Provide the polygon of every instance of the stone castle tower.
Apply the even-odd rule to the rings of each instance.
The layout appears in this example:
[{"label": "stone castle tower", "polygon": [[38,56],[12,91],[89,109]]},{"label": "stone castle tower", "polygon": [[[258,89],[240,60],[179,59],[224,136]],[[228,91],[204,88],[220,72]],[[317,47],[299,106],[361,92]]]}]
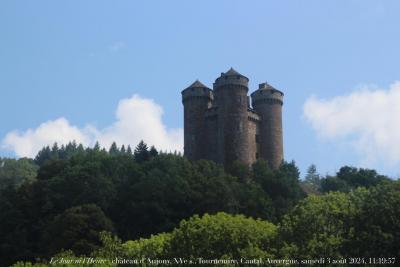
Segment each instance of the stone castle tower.
[{"label": "stone castle tower", "polygon": [[241,162],[250,165],[260,158],[267,160],[271,168],[275,169],[279,167],[283,159],[282,111],[283,99],[283,93],[266,83],[260,84],[258,89],[251,94],[252,107],[250,104],[250,99],[248,95],[248,85],[249,79],[231,68],[231,69],[216,79],[213,85],[213,90],[204,85],[198,80],[182,91],[182,100],[184,107],[184,154],[189,160],[209,159],[228,167],[235,161]]}]

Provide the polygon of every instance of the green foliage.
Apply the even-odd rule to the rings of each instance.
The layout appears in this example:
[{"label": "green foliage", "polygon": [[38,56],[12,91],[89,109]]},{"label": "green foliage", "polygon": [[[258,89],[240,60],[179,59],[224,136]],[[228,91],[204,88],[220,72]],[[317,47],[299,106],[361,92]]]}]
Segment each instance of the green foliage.
[{"label": "green foliage", "polygon": [[[59,147],[57,143],[54,143],[51,149],[47,146],[40,150],[34,160],[37,165],[42,166],[52,161],[59,160],[69,160],[74,157],[80,157],[84,155],[91,154],[96,154],[97,152],[101,152],[106,155],[107,153],[104,149],[101,149],[100,145],[97,141],[93,148],[86,148],[85,150],[82,144],[77,145],[75,141],[73,141],[64,146]],[[132,151],[129,145],[126,151],[123,145],[120,150],[114,141],[108,152],[109,156],[114,156],[121,155],[132,156]]]},{"label": "green foliage", "polygon": [[343,243],[348,237],[350,229],[350,219],[354,216],[355,208],[346,194],[336,192],[327,194],[323,196],[310,195],[299,203],[290,213],[284,216],[280,226],[280,234],[283,242],[281,254],[289,258],[308,258],[310,259],[322,257],[328,257],[339,258],[343,256],[341,250]]},{"label": "green foliage", "polygon": [[[45,263],[38,263],[24,262],[21,261],[17,262],[10,267],[48,267],[49,265]],[[64,267],[63,265],[62,267]]]},{"label": "green foliage", "polygon": [[313,163],[312,166],[311,164],[307,170],[307,172],[305,178],[305,183],[306,183],[312,186],[313,189],[317,191],[320,190],[321,184],[321,178],[317,171],[316,167]]},{"label": "green foliage", "polygon": [[400,254],[400,181],[394,182],[386,182],[373,187],[369,190],[357,194],[353,194],[353,200],[357,203],[358,209],[353,221],[354,232],[352,237],[346,245],[346,249],[350,255],[362,257],[393,257]]},{"label": "green foliage", "polygon": [[[97,147],[84,149],[71,145],[69,156],[61,152],[67,148],[54,146],[54,151],[58,151],[58,157],[48,158],[41,166],[38,172],[37,181],[3,195],[3,200],[0,206],[7,218],[6,222],[0,222],[0,237],[7,242],[2,244],[7,262],[11,263],[19,259],[31,260],[54,252],[47,244],[50,230],[61,224],[62,220],[54,221],[70,208],[90,204],[96,204],[112,222],[116,231],[124,240],[148,237],[156,233],[170,231],[176,227],[182,219],[188,218],[194,214],[214,213],[222,211],[267,219],[274,217],[275,212],[270,198],[258,183],[250,181],[245,182],[238,178],[225,173],[222,167],[210,161],[191,162],[178,155],[153,152],[152,157],[139,163],[127,152],[110,153]],[[91,248],[87,249],[77,246],[73,247],[73,241],[79,241],[79,237],[71,230],[71,242],[62,245],[63,249],[73,249],[77,255],[90,253]],[[77,225],[76,232],[86,224]],[[54,245],[56,249],[62,246]],[[73,217],[69,211],[68,216]]]},{"label": "green foliage", "polygon": [[[41,166],[50,160],[54,160],[59,159],[64,160],[69,159],[74,156],[78,154],[84,153],[84,149],[82,145],[77,145],[75,141],[73,141],[64,146],[63,144],[60,149],[58,145],[59,144],[55,143],[54,143],[51,149],[48,145],[41,150],[40,150],[34,160],[37,165]],[[95,148],[93,149],[96,149],[96,145]],[[98,145],[98,143],[95,144]]]},{"label": "green foliage", "polygon": [[260,185],[272,201],[272,204],[274,208],[274,216],[275,220],[280,218],[300,200],[306,196],[300,185],[299,175],[299,171],[294,162],[289,163],[285,162],[280,166],[279,170],[274,171],[270,170],[266,161],[262,160],[258,160],[253,166],[253,180]]},{"label": "green foliage", "polygon": [[149,154],[150,158],[156,157],[159,153],[158,153],[157,149],[153,146],[152,145],[149,151]]},{"label": "green foliage", "polygon": [[46,162],[48,160],[52,158],[52,154],[51,150],[49,146],[47,146],[40,150],[34,160],[36,164],[38,164],[40,166]]},{"label": "green foliage", "polygon": [[[140,238],[140,239],[123,243],[118,238],[112,237],[109,233],[102,234],[103,247],[93,253],[96,257],[113,258],[117,256],[122,258],[141,259],[167,259],[180,258],[198,260],[198,258],[211,259],[232,259],[266,257],[273,258],[276,254],[276,248],[277,229],[275,225],[266,221],[257,220],[240,215],[230,215],[222,212],[214,215],[205,214],[204,216],[200,217],[196,215],[187,220],[183,220],[175,230],[169,233],[164,233],[153,235],[147,239]],[[145,262],[141,266],[151,266]]]},{"label": "green foliage", "polygon": [[132,156],[133,155],[132,150],[129,144],[126,151],[126,153],[127,155]]},{"label": "green foliage", "polygon": [[22,208],[18,208],[19,197],[15,188],[10,187],[1,191],[0,198],[0,264],[1,266],[13,263],[13,259],[25,259],[31,255],[30,251],[26,247],[27,229],[23,227],[27,216]]},{"label": "green foliage", "polygon": [[348,192],[350,191],[350,187],[348,183],[345,181],[335,176],[326,176],[325,178],[321,180],[321,190],[323,193],[330,192]]},{"label": "green foliage", "polygon": [[173,231],[170,243],[169,254],[174,257],[180,257],[192,259],[204,258],[207,259],[238,259],[246,257],[272,257],[276,254],[274,242],[277,234],[276,227],[271,223],[246,217],[242,215],[229,215],[225,213],[218,213],[215,215],[210,215],[206,214],[202,217],[194,216],[188,220],[183,220],[175,231]]},{"label": "green foliage", "polygon": [[234,161],[229,171],[229,173],[236,177],[238,177],[241,182],[248,182],[250,178],[250,171],[249,166],[243,163],[236,161]]},{"label": "green foliage", "polygon": [[56,216],[46,227],[43,239],[44,241],[43,245],[47,246],[47,250],[51,255],[54,254],[62,249],[71,249],[76,255],[88,255],[100,245],[99,234],[102,231],[113,231],[113,226],[111,221],[107,218],[99,207],[93,204],[88,204],[80,206],[73,207],[66,210],[61,214]]},{"label": "green foliage", "polygon": [[124,254],[127,258],[132,258],[141,259],[145,258],[158,259],[165,258],[168,253],[168,251],[170,244],[172,235],[168,233],[160,233],[162,234],[153,235],[147,239],[141,238],[137,240],[133,241],[128,241],[123,244],[122,247]]},{"label": "green foliage", "polygon": [[337,191],[344,192],[348,192],[358,187],[364,187],[368,188],[390,180],[390,179],[385,176],[377,174],[376,170],[362,169],[363,168],[358,169],[353,167],[343,166],[335,176],[328,176],[324,179],[321,180],[321,191],[324,192]]},{"label": "green foliage", "polygon": [[[315,259],[323,257],[334,259],[349,257],[392,257],[399,252],[400,182],[386,182],[370,189],[360,188],[350,193],[333,192],[320,196],[312,195],[303,200],[283,218],[278,228],[270,222],[257,219],[247,218],[242,215],[231,215],[221,212],[214,215],[193,216],[186,220],[182,220],[176,229],[168,233],[163,233],[144,238],[123,242],[118,238],[107,232],[101,232],[100,237],[102,245],[92,253],[91,257],[102,259],[126,258],[131,259],[146,259],[135,266],[150,266],[148,259],[167,259],[182,258],[196,261],[200,258],[207,259],[238,259],[242,258]],[[73,260],[76,254],[70,253],[68,258]],[[116,266],[109,262],[100,266]],[[20,262],[18,266],[24,266]]]},{"label": "green foliage", "polygon": [[38,167],[31,159],[23,158],[17,160],[13,159],[0,158],[0,191],[8,187],[18,188],[24,183],[31,183],[35,181],[37,173]]},{"label": "green foliage", "polygon": [[142,139],[139,144],[137,146],[134,151],[134,157],[136,161],[140,163],[145,161],[149,160],[150,156],[148,149],[147,143],[146,145]]},{"label": "green foliage", "polygon": [[97,249],[93,251],[91,255],[95,257],[98,257],[112,259],[117,257],[121,257],[125,255],[125,250],[123,250],[122,246],[122,242],[118,237],[113,235],[111,232],[103,231],[99,233],[99,237],[101,241],[102,245]]},{"label": "green foliage", "polygon": [[110,156],[114,156],[118,155],[120,151],[119,150],[115,142],[113,142],[109,150],[109,152],[108,150]]},{"label": "green foliage", "polygon": [[[400,240],[399,184],[371,170],[343,167],[336,176],[320,178],[314,165],[310,168],[305,180],[317,193],[319,181],[321,192],[340,191],[349,193],[330,193],[306,198],[299,180],[299,172],[294,162],[282,164],[278,170],[271,170],[265,161],[259,160],[250,168],[238,163],[233,165],[228,174],[222,167],[210,161],[203,160],[192,162],[177,154],[160,153],[153,147],[149,149],[143,141],[136,148],[133,156],[129,146],[119,148],[115,142],[108,152],[97,144],[93,149],[72,143],[61,147],[56,144],[41,150],[35,160],[39,167],[30,159],[0,159],[0,177],[11,177],[12,182],[0,189],[0,265],[9,265],[19,260],[32,261],[38,258],[46,260],[61,250],[71,250],[58,255],[79,259],[79,255],[110,258],[117,257],[152,257],[156,258],[175,257],[212,257],[223,259],[242,257],[315,258],[323,256],[333,257],[398,255]],[[104,230],[116,232],[119,238],[110,233],[98,233]],[[270,221],[280,225],[278,229]],[[261,218],[256,220],[246,217]]]},{"label": "green foliage", "polygon": [[200,161],[192,163],[181,157],[172,155],[162,154],[155,158],[142,164],[142,172],[135,177],[139,178],[126,180],[119,196],[117,205],[119,214],[123,214],[118,232],[125,237],[132,239],[145,236],[149,236],[154,233],[172,230],[182,219],[187,218],[194,214],[214,213],[220,211],[236,213],[243,213],[258,217],[269,217],[272,212],[270,201],[259,186],[252,184],[242,184],[236,178],[226,174],[221,167],[210,161]]}]

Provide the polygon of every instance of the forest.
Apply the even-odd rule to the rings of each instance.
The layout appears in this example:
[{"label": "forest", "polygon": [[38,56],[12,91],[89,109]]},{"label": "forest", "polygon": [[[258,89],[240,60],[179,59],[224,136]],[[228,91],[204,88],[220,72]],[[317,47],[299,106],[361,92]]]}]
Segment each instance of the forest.
[{"label": "forest", "polygon": [[119,147],[114,143],[107,151],[98,144],[90,149],[74,142],[61,146],[44,147],[35,158],[0,158],[0,266],[149,266],[185,266],[195,264],[199,266],[244,266],[262,263],[269,266],[300,265],[312,260],[324,258],[326,265],[336,266],[336,261],[348,262],[357,259],[366,264],[379,264],[382,257],[390,264],[395,264],[400,253],[400,181],[379,174],[374,170],[344,166],[334,175],[320,175],[314,165],[310,166],[304,178],[300,180],[300,174],[295,162],[283,162],[278,170],[270,170],[266,161],[260,160],[250,167],[235,162],[229,171],[211,161],[203,160],[192,162],[179,154],[159,151],[141,141],[134,149],[125,146]]}]

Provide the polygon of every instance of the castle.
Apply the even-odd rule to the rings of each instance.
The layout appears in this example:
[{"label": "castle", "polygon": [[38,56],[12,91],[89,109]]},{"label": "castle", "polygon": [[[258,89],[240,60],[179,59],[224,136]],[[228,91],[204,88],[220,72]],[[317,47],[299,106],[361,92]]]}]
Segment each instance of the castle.
[{"label": "castle", "polygon": [[247,94],[249,79],[231,68],[215,80],[212,90],[197,80],[187,88],[182,91],[182,100],[184,107],[184,155],[191,160],[207,159],[220,163],[229,168],[236,161],[250,165],[260,158],[266,159],[271,168],[275,169],[279,167],[283,159],[282,111],[283,99],[283,93],[266,83],[260,84],[258,89],[251,94],[251,106],[250,98]]}]

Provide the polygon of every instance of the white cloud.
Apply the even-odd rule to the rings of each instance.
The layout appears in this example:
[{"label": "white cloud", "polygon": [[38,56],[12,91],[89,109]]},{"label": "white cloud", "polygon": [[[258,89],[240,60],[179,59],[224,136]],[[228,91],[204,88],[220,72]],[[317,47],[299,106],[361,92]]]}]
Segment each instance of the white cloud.
[{"label": "white cloud", "polygon": [[71,125],[65,118],[61,118],[43,123],[35,129],[29,129],[24,132],[13,131],[8,133],[2,141],[2,146],[7,149],[14,151],[18,157],[34,157],[39,150],[44,146],[51,145],[55,142],[61,145],[74,140],[87,146],[93,146],[96,141],[99,141],[100,145],[108,148],[114,140],[119,145],[125,144],[134,147],[143,139],[147,144],[156,146],[156,148],[170,151],[174,150],[183,151],[183,131],[181,128],[175,129],[169,129],[162,123],[163,108],[157,104],[153,100],[142,98],[136,94],[133,97],[121,100],[118,105],[116,113],[116,121],[110,126],[103,129],[98,129],[90,125],[83,128]]},{"label": "white cloud", "polygon": [[393,166],[400,163],[400,82],[396,81],[386,90],[367,86],[353,92],[348,95],[338,96],[328,100],[319,99],[313,96],[308,99],[304,105],[304,116],[310,123],[319,136],[328,140],[350,142],[360,155],[364,164],[382,163]]}]

